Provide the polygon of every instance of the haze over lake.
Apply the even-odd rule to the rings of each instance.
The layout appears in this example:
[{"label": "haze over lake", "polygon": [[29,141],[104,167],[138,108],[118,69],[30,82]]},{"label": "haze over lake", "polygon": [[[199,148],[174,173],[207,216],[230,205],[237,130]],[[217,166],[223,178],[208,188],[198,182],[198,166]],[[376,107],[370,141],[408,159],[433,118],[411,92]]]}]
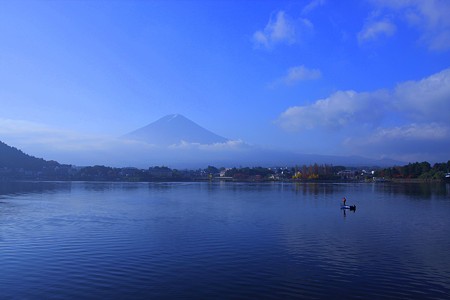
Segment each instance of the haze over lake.
[{"label": "haze over lake", "polygon": [[[272,183],[268,184],[230,183],[98,183],[68,182],[17,182],[0,184],[0,299],[110,299],[114,298],[141,299],[189,298],[194,299],[231,299],[330,298],[447,299],[450,294],[450,237],[450,184],[319,184]],[[356,212],[339,209],[342,196],[347,196],[347,204],[357,204]]]}]

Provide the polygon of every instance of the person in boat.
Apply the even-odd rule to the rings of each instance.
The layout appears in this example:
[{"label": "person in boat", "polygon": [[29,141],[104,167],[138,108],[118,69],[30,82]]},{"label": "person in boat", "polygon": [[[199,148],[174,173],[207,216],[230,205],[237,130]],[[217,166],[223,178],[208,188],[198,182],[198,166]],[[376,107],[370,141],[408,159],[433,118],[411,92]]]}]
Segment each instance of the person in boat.
[{"label": "person in boat", "polygon": [[344,196],[342,200],[344,207],[346,204],[346,199]]}]

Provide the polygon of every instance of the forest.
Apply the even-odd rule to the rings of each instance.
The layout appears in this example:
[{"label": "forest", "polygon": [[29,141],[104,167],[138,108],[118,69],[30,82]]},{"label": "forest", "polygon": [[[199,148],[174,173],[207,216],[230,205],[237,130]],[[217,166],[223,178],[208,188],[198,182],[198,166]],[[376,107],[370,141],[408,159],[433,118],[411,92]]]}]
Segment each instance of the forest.
[{"label": "forest", "polygon": [[[446,163],[436,163],[432,165],[428,162],[416,162],[401,166],[395,166],[387,168],[366,167],[354,168],[347,168],[343,166],[324,165],[314,164],[280,168],[278,167],[273,168],[261,167],[217,168],[209,165],[206,169],[190,170],[178,170],[165,167],[153,167],[143,170],[135,168],[116,168],[101,166],[76,167],[71,165],[64,165],[54,161],[49,161],[29,155],[0,141],[0,179],[5,180],[19,179],[38,180],[81,180],[142,181],[165,180],[193,180],[217,178],[222,176],[236,180],[250,181],[281,180],[309,181],[322,180],[372,180],[372,178],[430,180],[444,180],[450,172],[450,160]],[[374,170],[373,174],[370,170]]]},{"label": "forest", "polygon": [[384,178],[403,179],[412,179],[435,180],[443,180],[450,171],[450,160],[446,163],[436,163],[432,166],[428,161],[411,163],[403,166],[396,166],[388,168],[381,169],[375,172],[375,176]]}]

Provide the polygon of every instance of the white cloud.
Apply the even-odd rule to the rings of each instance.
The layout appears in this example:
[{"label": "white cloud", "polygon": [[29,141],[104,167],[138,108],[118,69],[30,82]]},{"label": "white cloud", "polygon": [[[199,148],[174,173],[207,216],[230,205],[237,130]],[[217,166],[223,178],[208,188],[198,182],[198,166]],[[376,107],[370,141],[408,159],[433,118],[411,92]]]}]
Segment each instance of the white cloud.
[{"label": "white cloud", "polygon": [[318,100],[313,104],[305,106],[297,106],[287,109],[279,118],[277,122],[282,128],[289,130],[301,130],[318,128],[337,129],[353,124],[356,122],[377,124],[382,115],[381,110],[385,104],[386,94],[383,90],[373,93],[358,93],[354,91],[338,91],[327,98]]},{"label": "white cloud", "polygon": [[49,149],[67,151],[81,151],[104,150],[110,149],[114,147],[129,148],[138,148],[145,150],[190,149],[196,149],[212,151],[217,150],[237,150],[250,146],[241,140],[229,140],[223,143],[205,144],[193,143],[182,141],[178,144],[175,144],[168,147],[155,145],[140,141],[126,139],[113,137],[85,134],[62,129],[53,128],[47,125],[38,123],[20,120],[0,119],[0,136],[12,145],[39,145],[44,146]]},{"label": "white cloud", "polygon": [[252,151],[253,147],[240,140],[231,140],[223,143],[209,144],[190,143],[182,141],[181,143],[167,147],[154,145],[143,142],[112,137],[87,134],[75,132],[63,129],[53,128],[47,125],[20,120],[0,119],[0,129],[1,141],[19,149],[30,155],[69,164],[82,165],[91,165],[102,164],[114,166],[134,166],[145,167],[162,164],[195,162],[207,164],[209,160],[213,161],[217,156],[224,160],[233,158],[237,155],[243,155]]},{"label": "white cloud", "polygon": [[394,141],[398,141],[399,139],[408,140],[437,141],[450,137],[450,131],[449,127],[443,126],[437,123],[433,123],[427,124],[419,124],[415,123],[409,124],[403,126],[399,126],[388,128],[380,128],[375,131],[374,134],[367,139],[367,142],[371,144],[385,142],[388,140]]},{"label": "white cloud", "polygon": [[325,0],[313,0],[307,4],[302,10],[302,14],[307,14],[311,12],[317,8],[324,5],[325,4]]},{"label": "white cloud", "polygon": [[369,92],[341,91],[336,92],[324,99],[317,100],[313,104],[290,107],[280,115],[277,121],[278,125],[287,131],[300,131],[322,129],[340,131],[341,143],[351,151],[368,154],[383,153],[394,158],[431,157],[433,153],[440,159],[448,159],[448,150],[450,146],[450,68],[420,80],[400,83],[392,90],[381,90]]},{"label": "white cloud", "polygon": [[20,146],[34,145],[52,149],[56,149],[68,151],[103,149],[109,146],[113,139],[109,137],[102,137],[79,133],[64,129],[54,128],[44,124],[20,120],[0,119],[0,134],[4,140],[13,145],[22,145]]},{"label": "white cloud", "polygon": [[404,161],[418,161],[427,160],[431,162],[442,162],[448,160],[448,149],[450,146],[450,126],[444,124],[432,122],[433,123],[414,123],[398,126],[382,128],[378,128],[372,133],[365,136],[353,137],[347,138],[342,144],[348,148],[360,153],[365,153],[368,155],[376,155],[379,157],[388,157]]},{"label": "white cloud", "polygon": [[5,135],[19,135],[25,133],[31,133],[36,134],[44,132],[49,133],[55,133],[59,131],[51,128],[51,127],[38,123],[23,120],[1,119],[0,117],[0,134]]},{"label": "white cloud", "polygon": [[450,1],[446,0],[399,0],[395,1],[387,0],[371,0],[375,8],[378,15],[393,15],[400,20],[407,22],[408,25],[418,30],[420,35],[419,40],[427,46],[431,50],[436,50],[441,51],[450,50]]},{"label": "white cloud", "polygon": [[450,68],[449,68],[419,81],[410,81],[398,84],[394,91],[395,107],[398,110],[408,115],[412,120],[419,121],[430,120],[442,122],[450,122]]},{"label": "white cloud", "polygon": [[364,26],[363,30],[358,33],[358,41],[361,43],[372,40],[375,40],[382,36],[386,36],[388,37],[393,35],[396,31],[396,26],[391,21],[387,20],[382,20],[380,21],[373,21],[366,23],[365,28]]},{"label": "white cloud", "polygon": [[235,151],[242,150],[249,147],[249,146],[241,140],[228,140],[227,142],[221,143],[206,144],[194,143],[182,141],[178,144],[170,145],[168,148],[171,150],[194,150],[217,151]]},{"label": "white cloud", "polygon": [[51,144],[64,138],[66,140],[73,140],[77,135],[71,132],[51,127],[43,124],[21,120],[0,119],[0,133],[3,139],[24,144]]},{"label": "white cloud", "polygon": [[277,123],[283,128],[290,130],[312,129],[317,127],[326,128],[339,128],[356,124],[370,124],[374,126],[393,113],[411,122],[442,122],[450,125],[449,113],[450,109],[450,67],[440,72],[418,81],[410,81],[401,83],[393,90],[381,90],[370,92],[340,91],[334,93],[327,98],[318,100],[309,105],[291,107],[281,114]]},{"label": "white cloud", "polygon": [[285,85],[289,86],[294,85],[301,81],[310,80],[315,80],[321,78],[321,71],[318,69],[309,69],[303,65],[297,66],[289,68],[286,75],[274,81],[269,87],[275,87],[281,85]]},{"label": "white cloud", "polygon": [[312,23],[309,20],[301,18],[297,19],[293,19],[283,11],[276,12],[275,18],[271,17],[269,21],[264,30],[256,31],[253,35],[253,40],[255,47],[262,48],[271,49],[274,45],[283,43],[288,45],[298,42],[300,34],[305,30],[310,31],[313,27]]}]

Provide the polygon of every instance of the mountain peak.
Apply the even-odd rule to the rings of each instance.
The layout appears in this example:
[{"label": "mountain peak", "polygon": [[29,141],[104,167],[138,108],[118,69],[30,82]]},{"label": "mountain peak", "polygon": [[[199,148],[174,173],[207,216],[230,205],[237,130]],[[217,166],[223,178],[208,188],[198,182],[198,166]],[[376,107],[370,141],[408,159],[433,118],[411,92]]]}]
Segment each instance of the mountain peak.
[{"label": "mountain peak", "polygon": [[204,128],[180,114],[172,114],[165,116],[150,124],[127,134],[123,137],[128,139],[142,141],[152,144],[163,146],[178,144],[182,142],[205,144],[223,143],[229,140],[216,134]]},{"label": "mountain peak", "polygon": [[183,116],[184,115],[178,114],[171,114],[167,115],[161,118],[160,120],[170,121],[177,118],[183,118],[188,119]]}]

